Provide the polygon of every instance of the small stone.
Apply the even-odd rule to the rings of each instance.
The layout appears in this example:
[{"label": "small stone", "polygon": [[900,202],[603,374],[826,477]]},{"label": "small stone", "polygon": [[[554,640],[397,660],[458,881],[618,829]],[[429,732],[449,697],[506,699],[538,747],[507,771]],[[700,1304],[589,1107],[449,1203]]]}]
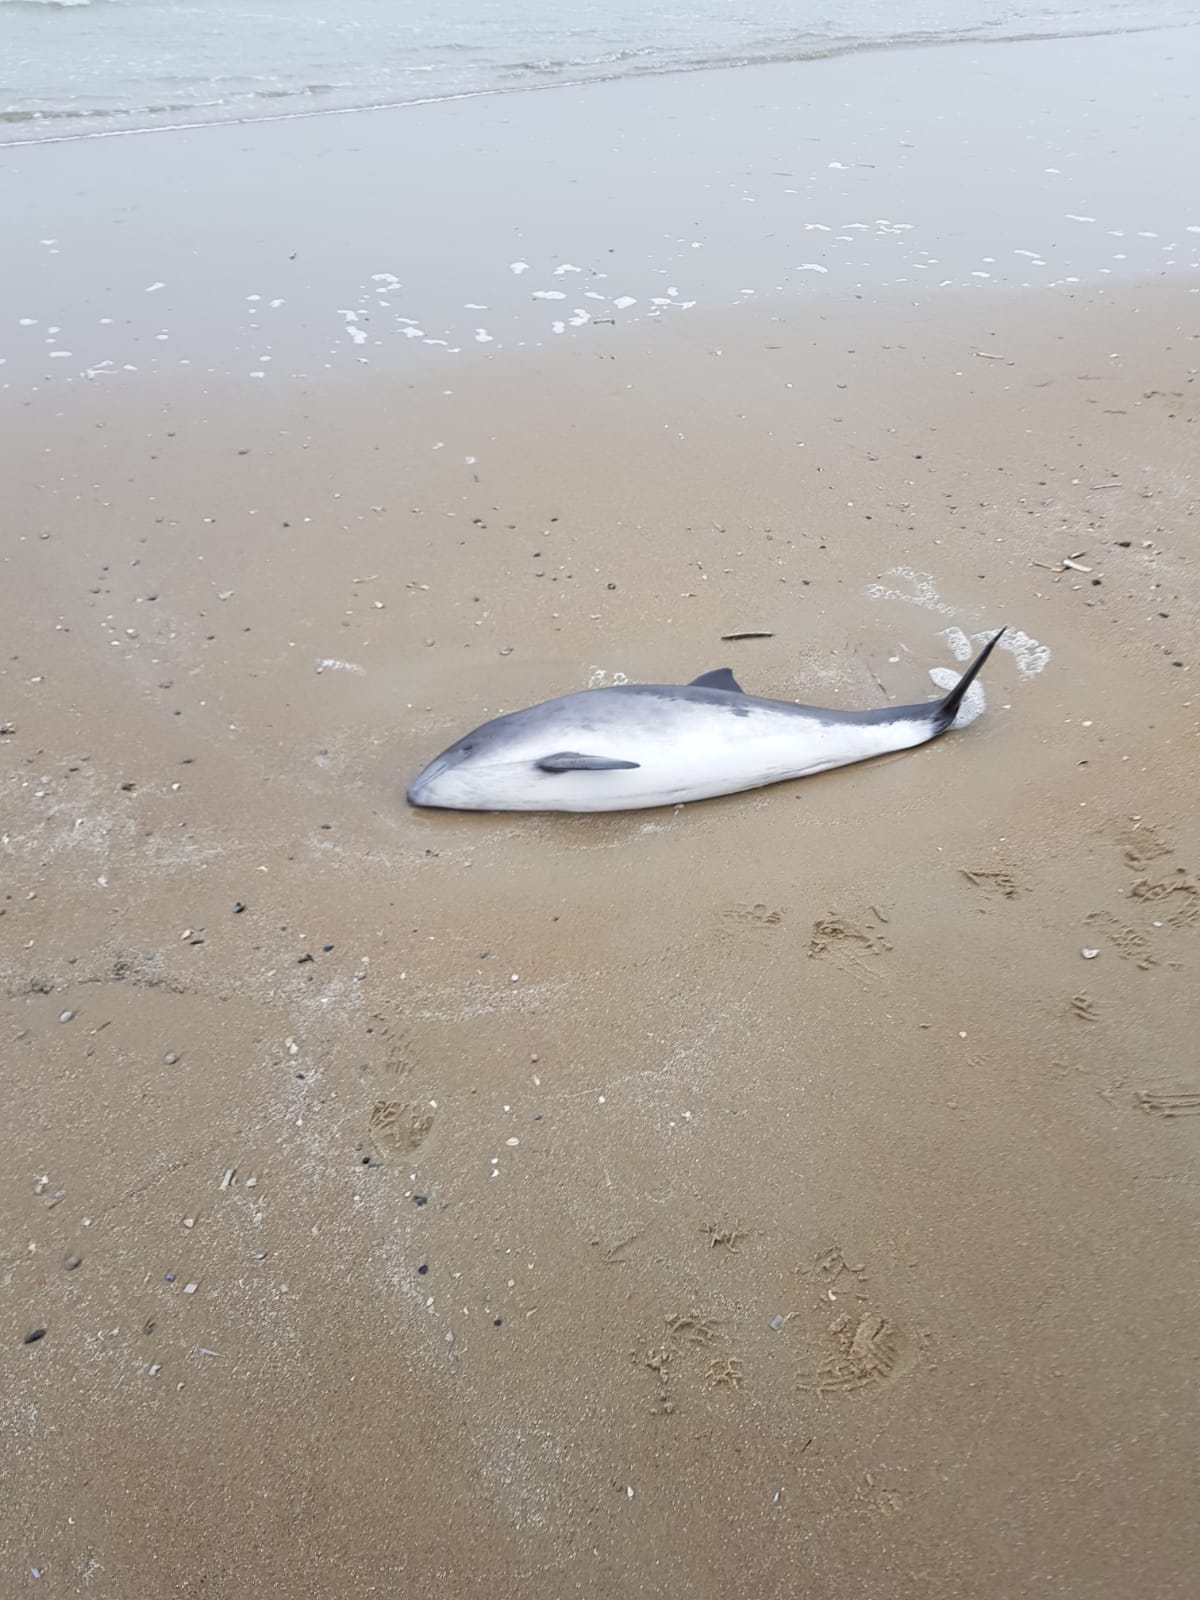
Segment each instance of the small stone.
[{"label": "small stone", "polygon": [[47,1329],[43,1327],[33,1329],[24,1336],[23,1341],[24,1345],[30,1345],[38,1342],[46,1336]]},{"label": "small stone", "polygon": [[64,1270],[69,1272],[77,1269],[82,1263],[82,1258],[76,1254],[68,1257],[64,1260]]},{"label": "small stone", "polygon": [[196,1218],[192,1217],[183,1218],[183,1226],[190,1231],[194,1227]]},{"label": "small stone", "polygon": [[168,1065],[173,1065],[177,1063],[179,1058],[177,1054],[173,1052],[169,1052],[164,1057],[164,1063]]},{"label": "small stone", "polygon": [[198,1287],[197,1283],[193,1282],[188,1284],[184,1288],[183,1293],[190,1296],[195,1293]]},{"label": "small stone", "polygon": [[770,1321],[769,1326],[774,1331],[780,1331],[786,1324],[786,1318],[782,1315],[777,1314]]},{"label": "small stone", "polygon": [[59,1014],[59,1022],[63,1024],[68,1023],[73,1020],[76,1014],[73,1010],[65,1010]]},{"label": "small stone", "polygon": [[1081,956],[1086,960],[1094,960],[1100,953],[1098,949],[1093,949],[1085,948],[1081,950]]}]

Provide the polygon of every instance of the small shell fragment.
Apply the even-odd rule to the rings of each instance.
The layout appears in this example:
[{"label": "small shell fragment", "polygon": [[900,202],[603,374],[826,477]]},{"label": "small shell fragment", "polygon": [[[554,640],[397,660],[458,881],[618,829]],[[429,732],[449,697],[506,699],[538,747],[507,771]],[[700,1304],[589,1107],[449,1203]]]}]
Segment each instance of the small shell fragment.
[{"label": "small shell fragment", "polygon": [[1080,953],[1084,960],[1093,960],[1100,954],[1099,950],[1094,948],[1083,948]]}]

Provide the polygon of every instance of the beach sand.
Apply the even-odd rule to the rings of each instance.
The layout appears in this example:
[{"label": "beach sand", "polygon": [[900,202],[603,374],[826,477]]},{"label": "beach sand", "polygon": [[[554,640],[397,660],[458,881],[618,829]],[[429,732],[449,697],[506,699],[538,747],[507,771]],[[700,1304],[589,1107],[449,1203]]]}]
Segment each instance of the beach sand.
[{"label": "beach sand", "polygon": [[[1194,129],[1197,38],[1195,34],[902,53],[323,120],[28,148],[4,156],[15,228],[3,377],[3,959],[3,1566],[11,1592],[92,1596],[627,1595],[972,1597],[1188,1597],[1196,1572],[1200,875],[1196,530],[1200,219],[1169,160]],[[986,717],[930,747],[808,781],[685,808],[608,817],[447,816],[405,808],[404,783],[453,737],[499,711],[599,682],[680,680],[728,663],[749,691],[845,707],[913,699],[1000,624],[1011,631],[985,671]]]}]

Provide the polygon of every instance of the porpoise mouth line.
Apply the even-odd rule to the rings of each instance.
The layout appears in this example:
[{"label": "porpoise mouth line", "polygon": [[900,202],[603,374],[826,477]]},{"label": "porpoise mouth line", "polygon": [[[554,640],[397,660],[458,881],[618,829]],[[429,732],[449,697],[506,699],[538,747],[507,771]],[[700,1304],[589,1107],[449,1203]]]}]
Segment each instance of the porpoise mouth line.
[{"label": "porpoise mouth line", "polygon": [[1000,629],[941,700],[863,711],[839,711],[748,695],[728,667],[709,671],[685,685],[621,685],[580,691],[497,717],[470,732],[432,760],[407,789],[408,803],[419,808],[485,811],[609,812],[685,803],[792,780],[931,742],[952,727],[969,689],[1006,630]]}]

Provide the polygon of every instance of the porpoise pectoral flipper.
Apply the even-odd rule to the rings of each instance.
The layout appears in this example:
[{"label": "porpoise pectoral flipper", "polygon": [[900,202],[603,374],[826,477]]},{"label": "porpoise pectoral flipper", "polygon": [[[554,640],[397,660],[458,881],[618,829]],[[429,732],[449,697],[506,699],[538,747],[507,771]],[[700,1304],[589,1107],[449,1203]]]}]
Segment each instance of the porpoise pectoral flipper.
[{"label": "porpoise pectoral flipper", "polygon": [[811,775],[930,742],[951,728],[967,691],[999,641],[1003,630],[989,641],[952,690],[941,699],[863,711],[817,708],[745,694],[728,668],[714,670],[685,685],[623,684],[581,691],[494,718],[452,745],[426,767],[407,792],[413,806],[492,811],[620,811],[690,802]]},{"label": "porpoise pectoral flipper", "polygon": [[558,752],[538,759],[536,765],[542,771],[548,773],[562,773],[570,771],[606,771],[635,769],[641,764],[631,761],[571,752]]}]

